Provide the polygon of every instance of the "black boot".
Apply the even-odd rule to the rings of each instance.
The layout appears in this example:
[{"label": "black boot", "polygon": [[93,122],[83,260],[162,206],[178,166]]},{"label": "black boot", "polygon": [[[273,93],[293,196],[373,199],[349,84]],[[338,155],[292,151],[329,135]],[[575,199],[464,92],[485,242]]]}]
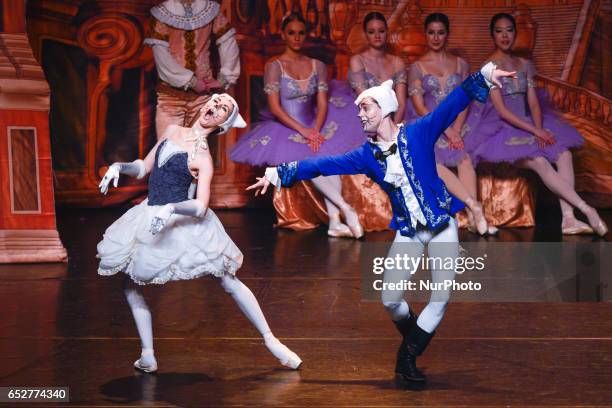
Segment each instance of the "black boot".
[{"label": "black boot", "polygon": [[394,321],[395,326],[402,336],[403,338],[402,342],[399,347],[396,358],[396,364],[395,368],[396,378],[402,385],[407,382],[425,382],[425,377],[416,367],[416,356],[410,355],[407,343],[408,339],[416,324],[417,317],[410,309],[410,315],[407,317],[399,321]]},{"label": "black boot", "polygon": [[[416,316],[412,315],[410,317],[396,323],[396,326],[404,338],[397,355],[396,368],[396,378],[400,383],[404,384],[408,383],[412,384],[419,383],[424,384],[426,377],[416,366],[416,357],[421,355],[428,345],[435,332],[430,334],[419,327],[416,323]],[[408,325],[408,321],[413,321],[413,324]]]}]

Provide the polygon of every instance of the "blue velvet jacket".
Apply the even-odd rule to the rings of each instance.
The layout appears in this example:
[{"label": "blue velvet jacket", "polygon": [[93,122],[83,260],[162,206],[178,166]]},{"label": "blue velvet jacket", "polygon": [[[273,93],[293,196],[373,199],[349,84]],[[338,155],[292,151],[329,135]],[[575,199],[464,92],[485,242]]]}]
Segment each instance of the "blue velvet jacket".
[{"label": "blue velvet jacket", "polygon": [[[447,224],[451,217],[464,207],[463,203],[449,193],[437,173],[434,151],[434,145],[440,136],[473,99],[484,102],[488,95],[488,89],[482,73],[478,72],[471,75],[442,101],[435,110],[412,124],[401,128],[397,141],[399,152],[405,172],[427,222],[427,227],[433,231]],[[401,235],[412,237],[415,233],[401,189],[385,181],[386,167],[385,159],[376,160],[375,153],[381,149],[374,143],[367,142],[355,150],[339,155],[313,158],[282,164],[276,167],[283,187],[289,187],[296,181],[310,179],[320,176],[347,174],[365,174],[379,184],[388,195],[392,206],[393,217],[389,227],[400,231]]]}]

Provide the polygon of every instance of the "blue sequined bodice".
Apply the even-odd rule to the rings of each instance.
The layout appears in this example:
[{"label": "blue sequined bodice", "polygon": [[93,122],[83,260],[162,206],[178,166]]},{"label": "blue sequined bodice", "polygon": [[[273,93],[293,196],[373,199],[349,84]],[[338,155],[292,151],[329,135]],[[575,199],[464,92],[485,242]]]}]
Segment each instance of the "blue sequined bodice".
[{"label": "blue sequined bodice", "polygon": [[160,167],[160,153],[169,141],[165,140],[159,146],[156,152],[154,165],[150,175],[148,184],[149,188],[148,205],[164,205],[170,203],[175,203],[184,201],[188,199],[188,193],[193,177],[190,172],[188,166],[188,153],[183,151],[172,154]]}]

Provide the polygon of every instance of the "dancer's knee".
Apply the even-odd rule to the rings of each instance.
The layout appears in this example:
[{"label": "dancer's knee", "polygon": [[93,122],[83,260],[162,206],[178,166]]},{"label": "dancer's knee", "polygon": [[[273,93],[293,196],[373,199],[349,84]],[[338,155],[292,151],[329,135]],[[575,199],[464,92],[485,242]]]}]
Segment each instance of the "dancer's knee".
[{"label": "dancer's knee", "polygon": [[402,303],[401,301],[396,301],[384,300],[382,301],[383,305],[388,312],[393,312],[400,308]]},{"label": "dancer's knee", "polygon": [[537,156],[539,157],[532,158],[524,161],[524,166],[540,174],[546,172],[550,166],[549,162],[543,157],[541,156]]},{"label": "dancer's knee", "polygon": [[408,313],[408,309],[407,305],[404,300],[399,301],[393,300],[383,300],[382,302],[385,309],[390,316],[395,320],[402,317],[403,315]]},{"label": "dancer's knee", "polygon": [[559,158],[563,158],[570,157],[570,158],[572,157],[572,153],[568,150],[566,150],[562,152],[559,156]]},{"label": "dancer's knee", "polygon": [[132,286],[124,286],[124,293],[127,301],[131,307],[135,308],[139,308],[148,309],[148,307],[145,299],[140,288],[134,285]]},{"label": "dancer's knee", "polygon": [[239,284],[239,280],[233,276],[232,276],[228,274],[223,274],[219,279],[221,286],[225,292],[231,295],[232,294],[236,291]]},{"label": "dancer's knee", "polygon": [[473,166],[470,156],[466,154],[460,161],[457,166],[459,168],[472,168]]}]

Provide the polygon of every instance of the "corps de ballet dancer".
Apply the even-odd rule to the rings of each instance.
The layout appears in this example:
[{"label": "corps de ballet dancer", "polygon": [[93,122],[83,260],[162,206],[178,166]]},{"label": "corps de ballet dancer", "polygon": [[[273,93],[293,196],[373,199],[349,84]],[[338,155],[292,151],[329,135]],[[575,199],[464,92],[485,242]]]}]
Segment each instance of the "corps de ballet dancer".
[{"label": "corps de ballet dancer", "polygon": [[[583,143],[583,139],[577,130],[563,120],[536,91],[534,78],[535,68],[531,61],[514,55],[512,50],[516,37],[516,23],[513,16],[505,13],[499,13],[492,18],[489,29],[496,48],[495,52],[487,59],[503,69],[517,71],[516,79],[502,78],[503,88],[491,90],[490,99],[482,109],[478,120],[465,137],[476,139],[473,155],[477,160],[495,163],[506,162],[534,171],[548,188],[559,197],[562,214],[562,233],[570,235],[575,234],[591,234],[606,235],[608,228],[595,209],[587,204],[575,191],[572,155],[569,149],[577,147]],[[574,214],[574,208],[578,209],[587,217],[589,225],[577,220]]]}]

